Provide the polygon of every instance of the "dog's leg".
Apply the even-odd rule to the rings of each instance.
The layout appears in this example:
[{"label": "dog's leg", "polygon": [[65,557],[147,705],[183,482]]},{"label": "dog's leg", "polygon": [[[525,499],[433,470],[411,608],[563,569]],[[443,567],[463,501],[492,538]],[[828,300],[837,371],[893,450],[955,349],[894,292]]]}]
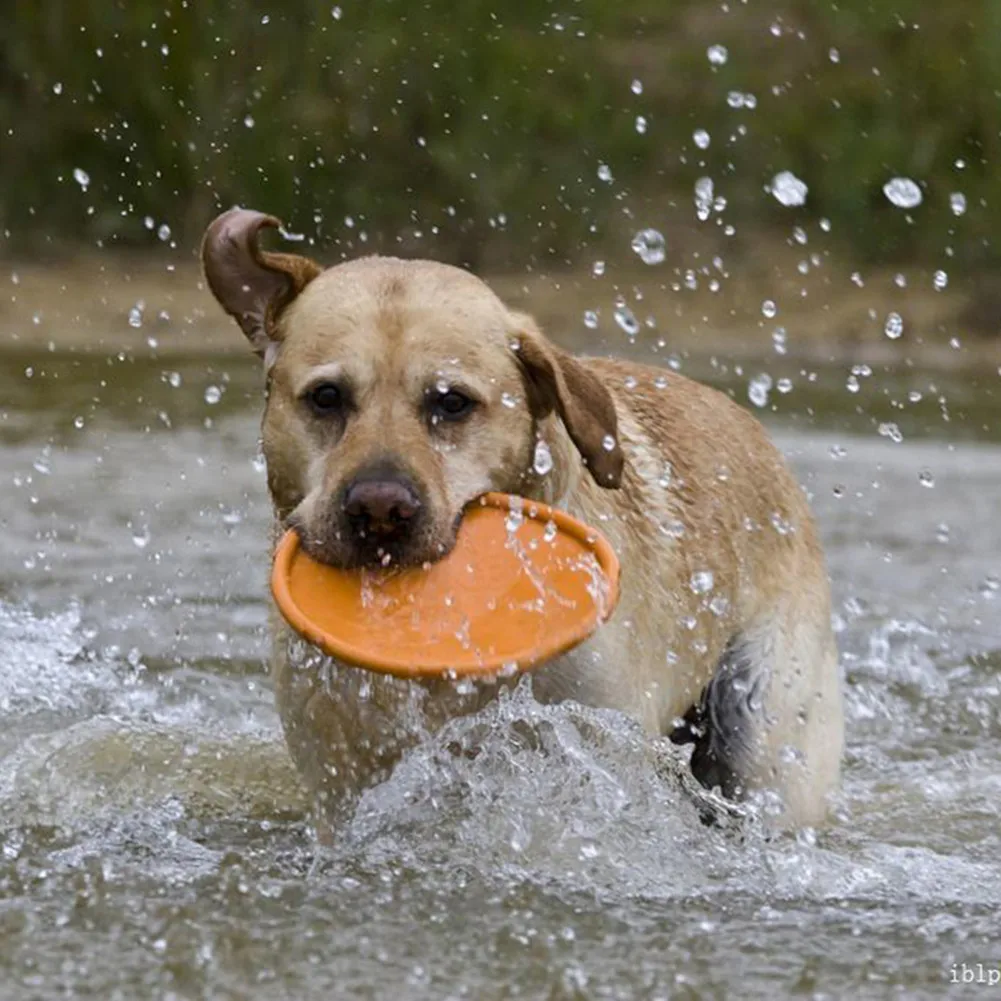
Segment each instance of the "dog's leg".
[{"label": "dog's leg", "polygon": [[783,614],[769,619],[764,625],[737,636],[729,645],[709,685],[670,736],[673,743],[694,743],[691,765],[694,776],[709,789],[718,787],[728,797],[741,800],[757,790],[771,790],[779,796],[773,812],[789,825],[819,824],[827,813],[827,795],[837,783],[843,736],[837,657],[828,622],[799,617],[793,601]]},{"label": "dog's leg", "polygon": [[740,799],[748,792],[744,782],[753,755],[752,743],[761,709],[762,688],[766,680],[767,668],[759,668],[753,663],[747,645],[738,637],[728,645],[711,680],[702,693],[699,701],[686,712],[681,724],[670,733],[670,740],[676,744],[694,743],[690,764],[693,774],[708,789],[719,788],[727,798]]}]

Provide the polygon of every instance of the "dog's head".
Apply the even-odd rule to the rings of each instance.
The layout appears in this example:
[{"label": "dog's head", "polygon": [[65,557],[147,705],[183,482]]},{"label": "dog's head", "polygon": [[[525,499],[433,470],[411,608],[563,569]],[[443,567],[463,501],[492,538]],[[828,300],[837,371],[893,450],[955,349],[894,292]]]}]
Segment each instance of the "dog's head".
[{"label": "dog's head", "polygon": [[[482,281],[463,270],[429,261],[368,257],[325,270],[307,258],[259,249],[260,229],[279,226],[276,218],[236,208],[214,220],[206,234],[201,252],[208,284],[223,308],[236,319],[267,367],[268,391],[262,434],[269,486],[278,516],[300,530],[307,551],[324,562],[343,567],[420,564],[437,560],[451,549],[464,507],[482,493],[495,490],[537,497],[558,496],[582,463],[601,487],[618,487],[623,465],[612,398],[595,374],[547,341],[527,317],[509,311]],[[539,449],[549,447],[554,468],[539,460]],[[555,432],[557,416],[566,431]]]}]

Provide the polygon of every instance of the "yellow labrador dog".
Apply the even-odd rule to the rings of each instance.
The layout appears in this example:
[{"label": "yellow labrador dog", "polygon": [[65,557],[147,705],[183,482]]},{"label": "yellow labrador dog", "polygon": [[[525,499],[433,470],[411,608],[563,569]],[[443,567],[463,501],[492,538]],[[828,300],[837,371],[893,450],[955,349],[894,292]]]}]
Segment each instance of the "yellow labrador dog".
[{"label": "yellow labrador dog", "polygon": [[[691,769],[700,782],[734,799],[769,790],[785,825],[818,824],[838,779],[843,738],[841,693],[824,560],[806,499],[759,423],[725,396],[681,376],[617,360],[575,358],[548,342],[529,317],[510,310],[473,274],[435,262],[372,256],[325,269],[305,257],[261,250],[259,234],[279,221],[256,211],[233,209],[214,220],[205,236],[202,253],[207,282],[224,310],[235,318],[266,366],[267,394],[262,440],[277,529],[295,525],[311,555],[336,566],[419,565],[449,553],[465,506],[486,491],[504,491],[554,504],[603,529],[622,561],[622,597],[614,617],[588,642],[535,672],[532,690],[541,701],[568,700],[620,710],[639,720],[649,733],[692,744]],[[291,752],[315,799],[321,840],[360,789],[386,775],[403,751],[449,718],[482,706],[497,690],[402,681],[339,665],[296,638],[276,616],[273,667],[278,706]]]}]

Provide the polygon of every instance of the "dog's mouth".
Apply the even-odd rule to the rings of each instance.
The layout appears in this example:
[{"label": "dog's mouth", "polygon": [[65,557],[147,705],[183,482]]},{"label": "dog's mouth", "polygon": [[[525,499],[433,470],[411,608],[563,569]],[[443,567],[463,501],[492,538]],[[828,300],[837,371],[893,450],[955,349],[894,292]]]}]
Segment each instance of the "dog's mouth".
[{"label": "dog's mouth", "polygon": [[294,514],[285,520],[286,527],[298,533],[302,550],[317,562],[343,570],[375,570],[388,571],[420,568],[431,565],[446,557],[454,548],[462,515],[461,511],[446,533],[422,533],[417,537],[398,537],[349,532],[344,528],[324,527],[318,532]]}]

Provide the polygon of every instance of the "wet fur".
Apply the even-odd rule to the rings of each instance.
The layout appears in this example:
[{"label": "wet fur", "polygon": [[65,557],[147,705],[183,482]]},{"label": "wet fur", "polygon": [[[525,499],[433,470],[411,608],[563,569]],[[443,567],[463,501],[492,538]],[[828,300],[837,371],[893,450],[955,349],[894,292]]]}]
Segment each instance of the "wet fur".
[{"label": "wet fur", "polygon": [[[401,463],[426,495],[432,514],[406,559],[436,559],[449,550],[463,505],[486,489],[509,491],[556,504],[602,529],[618,552],[623,569],[621,602],[615,615],[591,640],[533,674],[534,693],[543,701],[573,700],[630,713],[651,733],[694,745],[691,768],[698,779],[734,798],[772,789],[784,824],[820,823],[839,774],[842,739],[841,696],[825,565],[806,499],[759,423],[727,397],[682,376],[611,359],[574,359],[547,341],[529,317],[510,311],[473,275],[432,262],[370,257],[321,272],[311,263],[277,263],[256,249],[256,235],[269,217],[230,213],[209,229],[203,253],[211,288],[267,362],[269,390],[262,432],[277,533],[291,520],[299,526],[313,553],[334,563],[346,560],[332,503],[347,476],[386,457]],[[315,796],[321,832],[329,830],[360,789],[384,776],[407,748],[457,713],[471,713],[497,694],[493,685],[462,693],[446,683],[414,684],[338,665],[305,644],[274,614],[273,675],[278,705],[292,756]],[[473,384],[485,403],[475,423],[444,438],[414,415],[419,393],[435,374]],[[319,427],[304,414],[297,395],[315,372],[333,365],[357,386],[357,407],[341,428]],[[531,468],[538,439],[549,444],[555,468],[540,478]]]}]

